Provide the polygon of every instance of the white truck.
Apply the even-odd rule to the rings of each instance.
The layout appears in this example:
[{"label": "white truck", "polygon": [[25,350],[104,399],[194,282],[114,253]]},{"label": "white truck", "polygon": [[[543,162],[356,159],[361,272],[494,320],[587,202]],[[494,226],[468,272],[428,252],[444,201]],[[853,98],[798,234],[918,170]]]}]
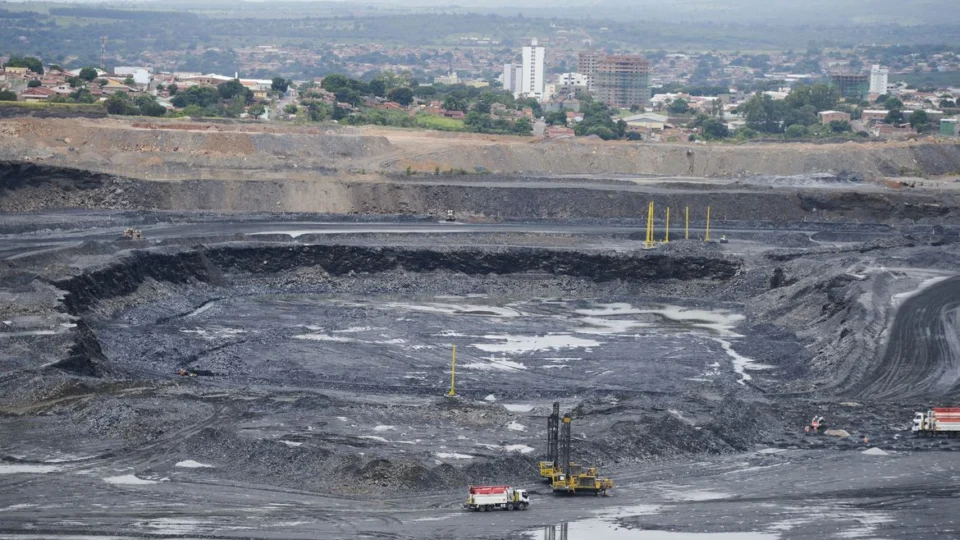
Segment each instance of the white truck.
[{"label": "white truck", "polygon": [[530,504],[529,496],[526,490],[518,489],[508,486],[470,486],[469,491],[469,496],[463,507],[468,510],[475,511],[512,510],[525,510]]},{"label": "white truck", "polygon": [[956,436],[960,435],[960,407],[954,407],[952,408],[933,408],[926,412],[916,412],[913,423],[912,431],[918,435],[932,435],[947,434],[951,436]]}]

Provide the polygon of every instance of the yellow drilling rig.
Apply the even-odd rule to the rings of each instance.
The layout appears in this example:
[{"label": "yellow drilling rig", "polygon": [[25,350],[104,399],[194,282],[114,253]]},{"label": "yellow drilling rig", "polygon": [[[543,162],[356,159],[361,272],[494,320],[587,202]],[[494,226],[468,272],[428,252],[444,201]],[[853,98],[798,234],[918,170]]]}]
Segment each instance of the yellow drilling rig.
[{"label": "yellow drilling rig", "polygon": [[548,418],[547,443],[547,460],[540,462],[540,476],[550,484],[554,494],[566,494],[591,493],[595,495],[604,494],[613,487],[613,480],[600,477],[596,467],[584,467],[571,461],[571,433],[572,419],[568,413],[561,419],[559,415],[559,403],[555,402],[553,406],[553,412]]}]

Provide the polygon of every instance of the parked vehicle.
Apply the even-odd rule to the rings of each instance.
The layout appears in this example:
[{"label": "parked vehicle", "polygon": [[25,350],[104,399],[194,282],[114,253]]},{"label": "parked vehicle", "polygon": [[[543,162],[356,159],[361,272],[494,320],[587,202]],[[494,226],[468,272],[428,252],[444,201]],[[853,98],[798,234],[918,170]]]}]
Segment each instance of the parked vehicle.
[{"label": "parked vehicle", "polygon": [[960,432],[960,407],[952,408],[933,408],[926,412],[916,412],[913,423],[912,431],[919,435],[932,435],[947,434],[951,436],[957,436]]},{"label": "parked vehicle", "polygon": [[463,507],[468,510],[477,511],[508,510],[525,510],[530,504],[529,496],[526,490],[518,489],[508,486],[470,486],[469,491],[469,497]]}]

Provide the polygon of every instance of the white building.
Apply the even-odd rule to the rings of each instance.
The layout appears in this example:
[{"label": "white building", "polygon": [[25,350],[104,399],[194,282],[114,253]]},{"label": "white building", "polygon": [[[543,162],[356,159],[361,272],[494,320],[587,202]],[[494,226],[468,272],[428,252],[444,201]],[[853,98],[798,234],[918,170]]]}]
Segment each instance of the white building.
[{"label": "white building", "polygon": [[870,80],[869,93],[874,94],[883,95],[887,94],[889,70],[878,65],[873,65],[870,74]]},{"label": "white building", "polygon": [[521,94],[527,97],[531,97],[539,100],[543,98],[544,78],[544,66],[545,48],[538,46],[537,38],[533,38],[530,46],[523,47],[522,52],[522,69],[520,91]]},{"label": "white building", "polygon": [[119,66],[114,69],[114,74],[118,76],[127,76],[132,77],[135,83],[141,85],[146,85],[150,83],[153,78],[149,69],[143,67],[125,66]]},{"label": "white building", "polygon": [[563,73],[558,75],[556,81],[557,86],[579,87],[586,88],[588,84],[588,80],[586,75],[578,73],[574,73]]}]

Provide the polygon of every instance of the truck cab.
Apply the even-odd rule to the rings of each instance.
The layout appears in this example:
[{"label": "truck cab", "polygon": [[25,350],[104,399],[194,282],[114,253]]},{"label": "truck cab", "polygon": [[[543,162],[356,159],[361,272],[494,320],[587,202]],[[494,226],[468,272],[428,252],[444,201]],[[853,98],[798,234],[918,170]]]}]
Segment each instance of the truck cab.
[{"label": "truck cab", "polygon": [[916,433],[917,432],[923,432],[930,428],[927,424],[927,417],[925,413],[921,412],[916,412],[913,422],[912,431]]}]

